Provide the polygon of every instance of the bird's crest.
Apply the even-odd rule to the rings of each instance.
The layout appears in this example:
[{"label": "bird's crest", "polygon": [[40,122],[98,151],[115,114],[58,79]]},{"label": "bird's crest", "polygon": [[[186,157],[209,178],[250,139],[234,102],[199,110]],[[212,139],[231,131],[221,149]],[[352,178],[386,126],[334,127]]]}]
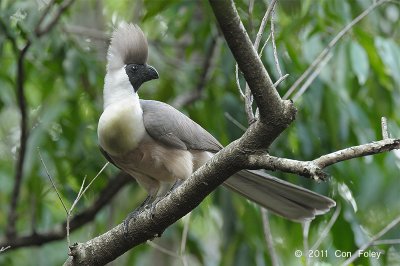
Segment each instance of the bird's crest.
[{"label": "bird's crest", "polygon": [[148,44],[145,36],[141,29],[136,25],[129,23],[123,22],[113,32],[107,58],[108,62],[107,69],[113,69],[120,68],[127,64],[135,63],[136,64],[142,64],[146,63],[148,55]]}]

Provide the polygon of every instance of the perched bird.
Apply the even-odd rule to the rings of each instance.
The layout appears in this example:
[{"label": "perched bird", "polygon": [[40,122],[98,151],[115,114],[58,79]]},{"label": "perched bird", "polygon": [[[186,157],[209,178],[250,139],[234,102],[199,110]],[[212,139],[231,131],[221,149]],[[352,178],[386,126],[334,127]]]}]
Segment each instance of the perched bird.
[{"label": "perched bird", "polygon": [[[159,74],[154,67],[146,64],[148,55],[148,46],[146,38],[141,30],[137,25],[122,23],[113,33],[107,57],[107,72],[105,77],[104,94],[104,110],[99,120],[98,127],[98,138],[101,151],[109,161],[133,177],[148,193],[148,197],[139,210],[128,216],[127,222],[145,206],[156,202],[168,193],[174,186],[178,182],[189,178],[194,171],[204,164],[216,153],[224,147],[207,131],[182,113],[166,103],[150,100],[140,100],[137,92],[142,84],[147,81],[159,78]],[[224,185],[233,191],[285,218],[297,221],[301,221],[313,219],[315,215],[327,212],[331,207],[335,206],[335,202],[329,198],[273,177],[261,171],[242,170],[225,181]]]}]

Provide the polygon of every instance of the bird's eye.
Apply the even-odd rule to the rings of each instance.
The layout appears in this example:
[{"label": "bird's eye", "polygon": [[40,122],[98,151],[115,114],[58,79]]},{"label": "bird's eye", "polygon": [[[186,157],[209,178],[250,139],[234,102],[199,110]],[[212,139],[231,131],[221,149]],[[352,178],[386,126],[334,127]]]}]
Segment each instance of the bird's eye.
[{"label": "bird's eye", "polygon": [[135,71],[137,70],[137,67],[136,66],[132,66],[132,70]]}]

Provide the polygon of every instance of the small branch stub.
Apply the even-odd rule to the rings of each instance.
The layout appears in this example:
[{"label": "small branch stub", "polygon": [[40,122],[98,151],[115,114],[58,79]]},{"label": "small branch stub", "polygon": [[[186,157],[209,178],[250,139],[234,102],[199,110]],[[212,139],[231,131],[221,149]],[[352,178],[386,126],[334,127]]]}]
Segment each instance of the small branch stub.
[{"label": "small branch stub", "polygon": [[387,125],[387,119],[386,117],[382,117],[381,120],[382,132],[382,136],[384,140],[387,139],[389,139],[390,136]]}]

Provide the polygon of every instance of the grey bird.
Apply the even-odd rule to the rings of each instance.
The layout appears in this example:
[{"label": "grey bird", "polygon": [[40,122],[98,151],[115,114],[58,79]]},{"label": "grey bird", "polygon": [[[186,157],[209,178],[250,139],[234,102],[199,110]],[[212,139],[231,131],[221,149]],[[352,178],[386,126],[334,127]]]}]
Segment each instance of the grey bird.
[{"label": "grey bird", "polygon": [[[99,120],[98,127],[98,138],[101,151],[109,161],[133,177],[148,193],[148,197],[139,210],[128,216],[127,222],[145,206],[156,202],[167,194],[176,184],[186,179],[223,147],[214,137],[199,125],[182,113],[166,103],[150,100],[140,100],[137,93],[141,85],[147,81],[159,78],[158,73],[154,67],[146,64],[148,55],[148,45],[145,35],[137,25],[122,23],[113,33],[107,57],[107,69],[104,88],[104,110]],[[296,221],[302,221],[311,220],[317,215],[327,212],[335,203],[332,199],[276,178],[261,171],[242,170],[225,180],[224,185],[233,191],[285,218]]]}]

